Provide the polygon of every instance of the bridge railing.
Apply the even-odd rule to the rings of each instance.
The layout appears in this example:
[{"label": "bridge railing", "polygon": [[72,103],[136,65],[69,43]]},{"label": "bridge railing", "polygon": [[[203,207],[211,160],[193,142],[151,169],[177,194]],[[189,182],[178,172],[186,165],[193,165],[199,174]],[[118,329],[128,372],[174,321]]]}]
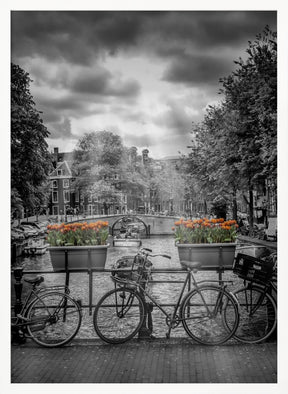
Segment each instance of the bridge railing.
[{"label": "bridge railing", "polygon": [[[94,275],[106,273],[106,274],[116,270],[112,268],[94,268],[88,269],[58,270],[56,272],[49,270],[25,270],[22,268],[16,268],[10,273],[15,275],[14,276],[15,304],[11,306],[17,314],[22,305],[23,276],[33,274],[37,275],[48,274],[56,275],[65,273],[65,286],[70,286],[70,274],[84,273],[84,272],[88,273],[88,303],[86,304],[81,303],[82,308],[88,308],[90,316],[92,313],[92,309],[97,305],[93,303],[93,279]],[[179,268],[153,268],[152,272],[153,278],[150,282],[154,284],[159,283],[184,283],[184,280],[178,279],[169,279],[171,278],[155,280],[153,274],[172,274],[187,275],[187,271]],[[218,276],[218,280],[221,281],[223,272],[232,270],[232,268],[220,268],[216,267],[212,270],[211,267],[202,267],[201,271],[214,271]],[[159,304],[162,306],[173,306],[176,304],[166,303]],[[131,272],[131,269],[121,269],[121,272]],[[191,288],[191,282],[189,279],[188,286],[189,291]]]}]

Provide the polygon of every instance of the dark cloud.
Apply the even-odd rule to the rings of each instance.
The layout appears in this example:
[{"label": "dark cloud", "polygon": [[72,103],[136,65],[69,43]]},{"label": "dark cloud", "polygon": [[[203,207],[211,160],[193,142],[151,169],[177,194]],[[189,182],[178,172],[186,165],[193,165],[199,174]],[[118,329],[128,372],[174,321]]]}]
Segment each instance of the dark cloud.
[{"label": "dark cloud", "polygon": [[116,54],[119,50],[148,51],[156,52],[159,56],[169,56],[174,52],[189,45],[203,50],[210,47],[232,46],[252,39],[263,30],[266,24],[276,29],[276,12],[260,11],[183,11],[177,12],[117,11],[106,12],[100,11],[13,11],[11,16],[12,26],[12,41],[13,55],[17,57],[39,54],[44,57],[51,59],[61,59],[78,64],[89,64],[97,56],[105,54]]},{"label": "dark cloud", "polygon": [[67,84],[70,89],[74,92],[93,94],[106,94],[109,85],[109,81],[112,77],[111,73],[107,70],[103,69],[97,70],[92,70],[75,76],[72,81]]},{"label": "dark cloud", "polygon": [[140,92],[140,84],[135,80],[130,79],[124,80],[118,77],[114,77],[112,73],[104,69],[95,72],[92,68],[92,70],[86,73],[82,73],[74,77],[68,87],[75,93],[88,94],[128,98],[137,96]]},{"label": "dark cloud", "polygon": [[208,47],[229,47],[255,38],[255,35],[261,32],[267,24],[272,28],[276,29],[276,12],[258,11],[191,11],[189,12],[185,11],[181,12],[173,12],[166,14],[161,23],[157,25],[164,38],[165,36],[173,45],[173,37],[176,41],[191,42],[194,48],[201,48],[204,50]]},{"label": "dark cloud", "polygon": [[76,23],[81,21],[79,13],[48,11],[14,11],[11,15],[12,33],[11,31],[12,46],[14,55],[18,57],[27,56],[41,56],[50,60],[61,60],[61,59],[78,64],[87,64],[94,55],[93,48],[90,48],[86,40],[84,40],[85,34],[85,23]]},{"label": "dark cloud", "polygon": [[163,79],[172,82],[179,82],[193,84],[193,86],[202,85],[209,85],[218,83],[219,78],[224,76],[231,72],[234,67],[233,61],[230,58],[229,60],[222,57],[218,57],[215,55],[184,55],[180,58],[175,58],[168,66],[163,75]]},{"label": "dark cloud", "polygon": [[60,112],[71,111],[75,112],[76,111],[81,111],[88,107],[86,107],[86,105],[85,101],[81,100],[80,97],[74,96],[69,94],[65,96],[57,98],[49,97],[49,96],[38,99],[36,103],[37,103],[39,108],[44,108],[52,110],[57,110]]},{"label": "dark cloud", "polygon": [[[187,132],[190,128],[191,122],[200,120],[206,105],[215,100],[219,89],[219,78],[229,75],[235,66],[233,60],[243,56],[249,40],[253,41],[266,25],[276,32],[277,13],[272,11],[102,11],[11,11],[11,60],[29,73],[34,82],[33,95],[38,109],[43,112],[43,119],[51,133],[52,138],[73,138],[70,120],[84,118],[91,115],[104,114],[101,121],[106,122],[108,112],[118,117],[120,122],[134,122],[148,130],[150,122],[166,131],[167,141],[157,141],[157,135],[150,135],[138,131],[128,134],[127,141],[136,146],[149,146],[162,143],[177,144],[179,138],[187,139]],[[138,58],[157,66],[150,69],[158,75],[155,84],[160,90],[165,84],[165,94],[172,99],[160,98],[161,92],[153,91],[152,78],[147,77],[147,86],[145,72],[134,73],[142,76],[137,80],[120,68],[125,61]],[[167,111],[157,116],[150,116],[148,102],[151,96],[151,113],[158,113],[157,102],[167,104]],[[138,107],[138,101],[144,103],[142,108]],[[183,97],[178,103],[176,97]]]},{"label": "dark cloud", "polygon": [[64,118],[62,116],[72,118],[79,119],[83,117],[91,115],[102,114],[108,111],[104,102],[99,100],[96,104],[86,95],[69,94],[60,98],[46,97],[47,98],[42,97],[36,100],[37,109],[39,109],[43,112],[42,115],[43,120],[48,123],[53,122],[58,122]]},{"label": "dark cloud", "polygon": [[[14,55],[18,57],[39,54],[44,57],[51,59],[61,59],[78,64],[88,65],[94,60],[95,56],[103,55],[103,53],[115,54],[119,48],[127,48],[135,45],[137,38],[141,33],[142,17],[141,13],[125,12],[78,11],[14,11],[11,16],[12,26],[12,44]],[[21,43],[18,41],[21,36]]]},{"label": "dark cloud", "polygon": [[119,80],[119,83],[112,86],[107,90],[107,94],[112,96],[121,97],[119,98],[124,97],[128,98],[138,96],[140,92],[140,85],[137,81],[130,79],[123,82]]}]

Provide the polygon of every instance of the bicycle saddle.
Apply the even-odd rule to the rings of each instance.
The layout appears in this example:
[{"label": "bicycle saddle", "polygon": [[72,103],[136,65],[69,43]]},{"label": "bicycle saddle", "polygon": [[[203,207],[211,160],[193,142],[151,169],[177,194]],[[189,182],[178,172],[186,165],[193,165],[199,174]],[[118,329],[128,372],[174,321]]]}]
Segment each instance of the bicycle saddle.
[{"label": "bicycle saddle", "polygon": [[193,261],[192,263],[191,261],[181,260],[180,263],[183,268],[192,270],[196,272],[201,266],[202,265],[201,262]]},{"label": "bicycle saddle", "polygon": [[34,278],[24,278],[25,283],[26,282],[37,286],[38,285],[44,281],[44,277],[40,276],[38,276]]}]

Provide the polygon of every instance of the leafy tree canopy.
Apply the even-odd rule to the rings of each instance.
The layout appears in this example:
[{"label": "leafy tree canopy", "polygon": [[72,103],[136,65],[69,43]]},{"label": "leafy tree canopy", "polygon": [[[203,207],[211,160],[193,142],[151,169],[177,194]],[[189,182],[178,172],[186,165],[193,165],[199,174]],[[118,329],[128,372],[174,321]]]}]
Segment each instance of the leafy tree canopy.
[{"label": "leafy tree canopy", "polygon": [[22,207],[31,212],[40,208],[41,205],[46,203],[47,193],[43,186],[48,180],[48,175],[51,169],[51,159],[48,150],[48,145],[45,139],[49,136],[49,132],[44,125],[40,115],[40,111],[37,110],[31,94],[29,88],[31,80],[28,73],[23,70],[19,66],[12,63],[11,66],[11,192],[12,215]]},{"label": "leafy tree canopy", "polygon": [[[193,141],[194,145],[187,161],[189,173],[194,182],[193,188],[199,190],[212,200],[217,196],[235,199],[237,189],[249,190],[251,203],[252,204],[251,191],[255,184],[267,177],[276,177],[277,169],[277,50],[276,35],[267,26],[261,35],[257,35],[255,42],[250,42],[247,51],[248,57],[244,62],[241,58],[235,62],[238,68],[227,77],[220,79],[222,85],[221,92],[224,96],[224,100],[217,106],[208,106],[203,122],[194,126],[193,133],[194,137]],[[249,212],[254,212],[251,204]]]}]

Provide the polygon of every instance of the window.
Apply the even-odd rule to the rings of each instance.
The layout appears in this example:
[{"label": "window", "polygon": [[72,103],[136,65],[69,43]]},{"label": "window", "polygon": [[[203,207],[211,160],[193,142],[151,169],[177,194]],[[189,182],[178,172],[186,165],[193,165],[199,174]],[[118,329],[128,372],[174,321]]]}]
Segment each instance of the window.
[{"label": "window", "polygon": [[88,202],[92,202],[92,195],[91,193],[88,197]]},{"label": "window", "polygon": [[62,175],[62,169],[58,169],[57,171],[57,175],[60,176]]},{"label": "window", "polygon": [[79,191],[78,191],[76,192],[75,193],[75,202],[79,202]]},{"label": "window", "polygon": [[52,193],[52,201],[53,203],[57,203],[58,201],[58,192],[56,191]]},{"label": "window", "polygon": [[58,181],[57,180],[53,180],[52,183],[52,188],[57,188],[58,186]]},{"label": "window", "polygon": [[69,186],[69,180],[68,179],[64,179],[63,182],[63,186],[64,188],[68,188]]},{"label": "window", "polygon": [[53,215],[58,215],[58,206],[53,206]]},{"label": "window", "polygon": [[68,191],[64,191],[64,201],[66,202],[70,202],[70,192]]}]

